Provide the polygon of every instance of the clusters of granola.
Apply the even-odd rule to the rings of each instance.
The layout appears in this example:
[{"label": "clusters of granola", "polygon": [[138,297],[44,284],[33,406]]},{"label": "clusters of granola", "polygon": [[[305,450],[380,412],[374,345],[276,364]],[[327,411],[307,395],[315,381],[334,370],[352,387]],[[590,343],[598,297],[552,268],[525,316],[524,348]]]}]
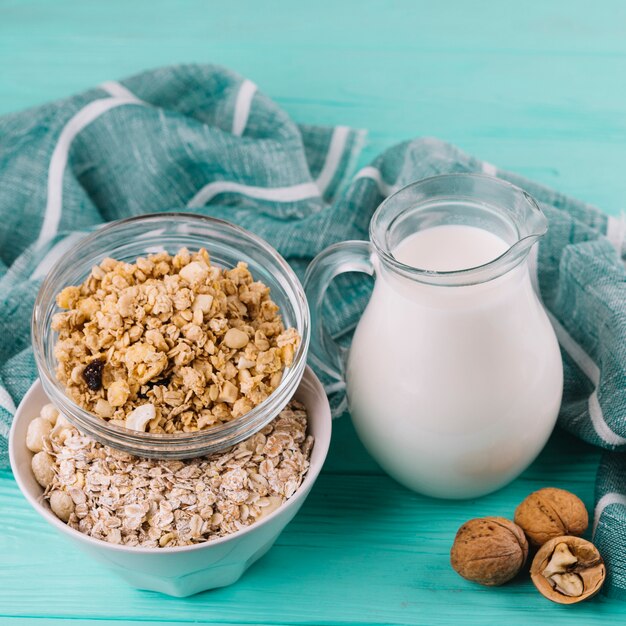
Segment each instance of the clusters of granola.
[{"label": "clusters of granola", "polygon": [[225,536],[251,525],[275,510],[295,493],[308,470],[313,438],[307,435],[307,415],[303,404],[292,401],[268,426],[245,441],[223,452],[185,461],[171,461],[142,459],[103,445],[82,434],[50,405],[43,408],[42,415],[31,422],[26,444],[35,454],[32,460],[33,475],[44,488],[44,496],[54,513],[71,527],[90,536],[116,544],[150,547],[169,547],[194,544]]},{"label": "clusters of granola", "polygon": [[74,402],[102,418],[134,429],[157,433],[192,432],[240,417],[267,398],[280,383],[284,369],[291,364],[300,339],[295,328],[285,329],[277,305],[271,300],[269,287],[253,278],[244,262],[231,270],[211,265],[209,254],[203,248],[193,254],[183,247],[174,257],[165,252],[138,259],[132,264],[108,258],[95,267],[83,285],[66,287],[57,297],[58,306],[66,310],[54,316],[53,329],[59,334],[55,349],[58,378]]}]

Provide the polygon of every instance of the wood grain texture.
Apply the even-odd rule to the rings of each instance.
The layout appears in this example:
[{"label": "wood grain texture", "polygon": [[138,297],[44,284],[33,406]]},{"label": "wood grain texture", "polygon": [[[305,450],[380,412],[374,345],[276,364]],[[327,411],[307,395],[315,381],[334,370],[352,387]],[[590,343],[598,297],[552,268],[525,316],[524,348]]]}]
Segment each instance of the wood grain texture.
[{"label": "wood grain texture", "polygon": [[[619,214],[626,195],[626,179],[622,174],[626,133],[626,3],[606,0],[592,6],[580,0],[528,1],[319,1],[310,4],[251,0],[223,3],[189,0],[175,3],[162,1],[0,0],[0,114],[33,106],[145,68],[176,62],[219,62],[249,77],[301,122],[350,125],[370,129],[370,141],[361,160],[362,165],[387,146],[413,136],[434,134],[480,157],[601,206],[608,213]],[[412,494],[385,476],[361,447],[348,420],[337,422],[328,464],[303,509],[270,552],[235,586],[180,600],[132,590],[99,565],[85,558],[35,515],[20,494],[9,472],[0,472],[0,623],[99,624],[249,623],[400,624],[608,624],[626,620],[626,605],[601,599],[575,607],[554,606],[539,596],[525,576],[501,589],[484,589],[460,579],[448,565],[448,552],[457,527],[468,518],[485,514],[511,516],[517,503],[532,490],[549,484],[575,490],[591,510],[598,451],[558,431],[537,461],[518,480],[494,495],[466,502],[437,501]]]},{"label": "wood grain texture", "polygon": [[460,579],[449,567],[449,548],[457,527],[468,518],[489,514],[511,517],[515,506],[529,492],[547,484],[574,490],[591,508],[598,451],[558,431],[540,457],[522,477],[496,494],[466,502],[435,501],[409,492],[378,471],[357,443],[349,419],[338,424],[328,464],[299,515],[279,538],[277,545],[234,586],[185,599],[166,598],[157,594],[132,590],[99,565],[85,558],[29,509],[7,471],[0,478],[1,527],[0,624],[10,623],[11,617],[130,621],[147,619],[179,622],[289,624],[293,623],[444,624],[502,624],[525,624],[531,617],[539,623],[571,624],[573,614],[581,624],[599,624],[626,616],[626,605],[601,599],[576,607],[556,606],[539,596],[525,576],[500,589],[482,588]]},{"label": "wood grain texture", "polygon": [[297,119],[311,123],[346,124],[371,130],[365,161],[393,142],[420,135],[435,135],[496,164],[532,177],[616,213],[623,208],[626,186],[621,167],[626,129],[624,76],[626,72],[626,4],[620,0],[602,0],[591,9],[586,0],[500,0],[396,0],[389,2],[320,0],[307,4],[276,0],[236,0],[226,3],[190,0],[174,3],[161,0],[109,0],[105,2],[77,0],[0,0],[0,112],[7,112],[45,102],[149,67],[178,62],[214,62],[224,64],[253,80]]}]

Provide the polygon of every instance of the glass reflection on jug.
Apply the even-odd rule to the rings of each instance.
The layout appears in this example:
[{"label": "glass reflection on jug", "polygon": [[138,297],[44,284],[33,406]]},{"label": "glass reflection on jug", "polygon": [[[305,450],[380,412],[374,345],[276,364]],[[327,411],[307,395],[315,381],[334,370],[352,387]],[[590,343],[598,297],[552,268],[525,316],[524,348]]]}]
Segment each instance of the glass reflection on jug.
[{"label": "glass reflection on jug", "polygon": [[[359,438],[382,467],[402,484],[423,494],[448,498],[470,498],[490,492],[509,482],[528,466],[544,446],[554,426],[560,406],[563,381],[562,364],[557,339],[530,280],[528,252],[547,229],[547,220],[533,199],[522,190],[500,179],[475,174],[451,174],[426,179],[409,185],[386,199],[372,217],[369,242],[353,241],[332,245],[314,259],[304,280],[313,320],[311,355],[314,364],[336,378],[345,379],[350,410]],[[374,291],[357,327],[349,352],[339,347],[323,329],[320,307],[328,284],[339,272],[360,271],[375,275]]]}]

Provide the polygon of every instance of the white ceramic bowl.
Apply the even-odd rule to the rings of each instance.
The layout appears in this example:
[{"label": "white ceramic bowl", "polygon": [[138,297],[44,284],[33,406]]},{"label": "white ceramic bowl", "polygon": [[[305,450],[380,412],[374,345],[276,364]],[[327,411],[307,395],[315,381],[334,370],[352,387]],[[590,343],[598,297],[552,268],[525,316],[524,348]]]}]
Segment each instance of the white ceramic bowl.
[{"label": "white ceramic bowl", "polygon": [[39,381],[35,382],[18,407],[10,434],[9,447],[11,466],[18,485],[28,501],[41,516],[83,550],[116,572],[134,587],[161,592],[173,596],[184,597],[206,590],[231,584],[238,580],[248,567],[266,553],[286,526],[300,509],[321,469],[329,449],[331,430],[331,417],[329,404],[322,385],[308,366],[294,397],[306,406],[309,418],[309,431],[315,438],[309,469],[298,491],[272,514],[248,527],[229,536],[197,545],[168,548],[145,548],[114,545],[85,535],[69,527],[55,516],[42,498],[43,490],[34,478],[31,468],[32,453],[26,448],[25,439],[28,425],[48,400]]}]

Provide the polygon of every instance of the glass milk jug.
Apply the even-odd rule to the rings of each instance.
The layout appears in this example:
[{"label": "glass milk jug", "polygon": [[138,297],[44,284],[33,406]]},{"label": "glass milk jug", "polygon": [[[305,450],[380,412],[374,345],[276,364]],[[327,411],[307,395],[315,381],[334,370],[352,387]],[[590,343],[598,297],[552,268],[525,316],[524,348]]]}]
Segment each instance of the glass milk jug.
[{"label": "glass milk jug", "polygon": [[[348,241],[331,246],[317,256],[307,271],[305,287],[312,312],[311,358],[316,366],[338,380],[345,380],[349,407],[358,436],[371,454],[390,475],[409,488],[427,495],[446,498],[470,498],[499,489],[525,469],[540,452],[554,427],[561,401],[563,374],[559,348],[553,329],[532,285],[528,259],[532,247],[547,230],[547,220],[535,202],[526,192],[497,178],[470,174],[453,174],[429,178],[407,186],[386,199],[375,212],[370,225],[370,241]],[[372,296],[358,324],[349,352],[339,346],[324,329],[321,312],[324,295],[331,280],[342,272],[362,271],[376,277]]]}]

